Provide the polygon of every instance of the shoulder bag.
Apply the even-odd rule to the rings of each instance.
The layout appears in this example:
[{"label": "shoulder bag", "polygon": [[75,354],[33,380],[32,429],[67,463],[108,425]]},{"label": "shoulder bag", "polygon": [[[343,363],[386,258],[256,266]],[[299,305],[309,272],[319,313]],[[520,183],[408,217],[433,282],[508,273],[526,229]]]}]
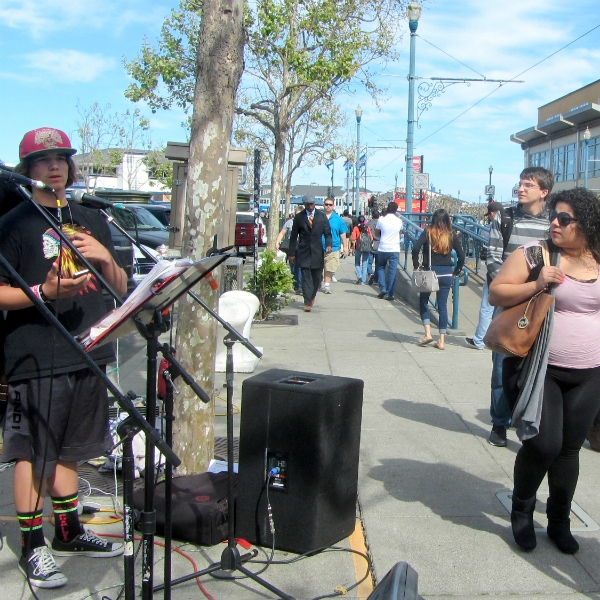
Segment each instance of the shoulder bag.
[{"label": "shoulder bag", "polygon": [[[493,317],[492,321],[483,340],[485,345],[491,350],[507,356],[523,358],[527,356],[554,301],[554,297],[544,289],[527,300],[511,307],[505,307]],[[542,263],[537,267],[542,267],[546,264],[550,264],[548,257],[548,250],[546,244],[542,242]],[[537,274],[534,280],[538,277],[540,268],[536,268]]]},{"label": "shoulder bag", "polygon": [[439,284],[437,275],[431,268],[431,240],[428,238],[429,256],[429,270],[414,270],[412,277],[412,289],[417,292],[422,293],[426,293],[437,292],[439,289]]}]

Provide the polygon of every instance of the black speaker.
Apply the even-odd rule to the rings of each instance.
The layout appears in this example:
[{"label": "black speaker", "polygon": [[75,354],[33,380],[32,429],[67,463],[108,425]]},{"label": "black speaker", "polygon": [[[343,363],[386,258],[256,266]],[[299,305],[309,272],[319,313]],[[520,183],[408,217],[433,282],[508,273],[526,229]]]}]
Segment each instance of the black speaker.
[{"label": "black speaker", "polygon": [[[239,447],[239,471],[235,535],[257,545],[271,547],[274,540],[276,549],[302,554],[335,543],[351,534],[355,526],[362,402],[364,382],[357,379],[276,369],[271,369],[259,375],[246,379],[242,387],[242,406]],[[273,537],[267,504],[272,508]]]}]

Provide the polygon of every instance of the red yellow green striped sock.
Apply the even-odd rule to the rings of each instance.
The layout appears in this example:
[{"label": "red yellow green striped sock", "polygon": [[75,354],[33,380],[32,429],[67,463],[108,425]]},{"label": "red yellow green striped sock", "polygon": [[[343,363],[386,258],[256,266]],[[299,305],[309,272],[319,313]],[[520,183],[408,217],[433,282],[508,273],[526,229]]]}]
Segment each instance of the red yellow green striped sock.
[{"label": "red yellow green striped sock", "polygon": [[43,510],[29,512],[17,512],[17,519],[20,527],[22,547],[22,554],[25,556],[27,552],[35,548],[40,547],[45,545],[43,530]]},{"label": "red yellow green striped sock", "polygon": [[51,497],[54,515],[55,525],[55,535],[60,541],[68,543],[81,533],[82,528],[79,520],[78,509],[78,494],[64,497]]}]

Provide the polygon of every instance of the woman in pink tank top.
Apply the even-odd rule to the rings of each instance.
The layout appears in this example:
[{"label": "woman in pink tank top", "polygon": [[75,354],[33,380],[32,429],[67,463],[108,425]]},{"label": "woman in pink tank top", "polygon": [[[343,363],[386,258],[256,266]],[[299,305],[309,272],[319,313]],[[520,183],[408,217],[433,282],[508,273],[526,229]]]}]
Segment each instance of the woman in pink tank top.
[{"label": "woman in pink tank top", "polygon": [[537,491],[544,478],[548,474],[549,495],[546,506],[548,521],[547,532],[560,551],[570,555],[580,548],[570,530],[570,510],[579,474],[579,452],[600,406],[600,281],[599,276],[600,254],[600,204],[595,195],[584,188],[576,188],[551,194],[547,202],[550,222],[548,247],[559,254],[558,266],[543,266],[536,281],[528,281],[539,241],[528,244],[510,255],[489,288],[490,304],[502,306],[514,306],[550,285],[554,285],[555,299],[553,327],[549,343],[548,364],[545,372],[541,418],[537,435],[524,440],[515,460],[511,520],[515,542],[525,550],[532,550],[536,545],[533,517]]}]

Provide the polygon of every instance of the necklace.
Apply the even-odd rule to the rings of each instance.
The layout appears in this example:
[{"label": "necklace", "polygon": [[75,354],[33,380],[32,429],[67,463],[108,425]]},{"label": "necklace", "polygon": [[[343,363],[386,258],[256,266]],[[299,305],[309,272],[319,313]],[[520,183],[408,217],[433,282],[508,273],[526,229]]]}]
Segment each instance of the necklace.
[{"label": "necklace", "polygon": [[[68,208],[69,220],[72,228],[74,225],[73,218],[71,208],[68,202],[64,207],[60,207],[52,208],[42,205],[44,209],[48,212],[59,225],[62,229],[64,223],[63,214],[63,210]],[[52,212],[56,210],[56,214]]]}]

